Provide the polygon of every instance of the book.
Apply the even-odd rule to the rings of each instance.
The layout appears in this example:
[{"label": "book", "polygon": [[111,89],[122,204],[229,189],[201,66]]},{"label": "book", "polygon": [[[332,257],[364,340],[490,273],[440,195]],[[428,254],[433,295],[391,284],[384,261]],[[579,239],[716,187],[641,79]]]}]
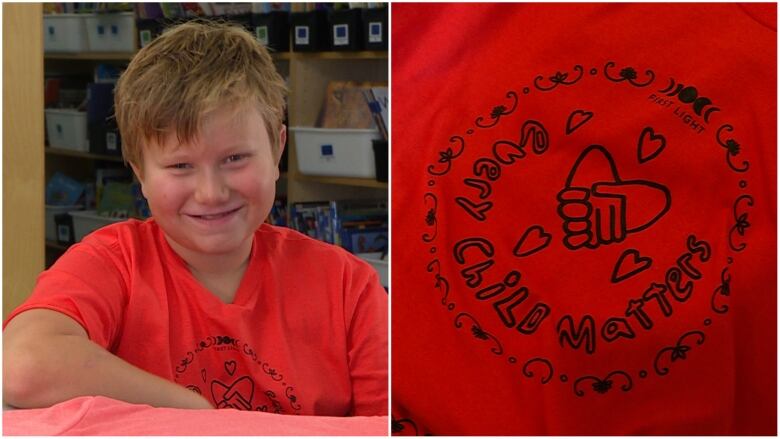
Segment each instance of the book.
[{"label": "book", "polygon": [[324,102],[317,126],[323,128],[340,128],[369,129],[376,126],[372,112],[366,105],[366,98],[363,91],[370,91],[372,87],[387,85],[382,83],[347,81],[331,81],[328,85]]}]

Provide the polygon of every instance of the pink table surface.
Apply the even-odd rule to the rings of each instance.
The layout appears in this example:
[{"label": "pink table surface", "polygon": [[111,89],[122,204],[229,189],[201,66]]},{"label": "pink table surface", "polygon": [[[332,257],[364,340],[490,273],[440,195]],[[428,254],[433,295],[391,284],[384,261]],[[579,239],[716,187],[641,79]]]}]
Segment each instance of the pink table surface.
[{"label": "pink table surface", "polygon": [[190,410],[166,408],[156,408],[146,405],[131,404],[103,397],[80,397],[43,409],[17,409],[3,412],[3,435],[201,435],[224,436],[230,435],[275,436],[291,435],[388,436],[388,416],[364,417],[326,417],[279,415],[260,412],[250,412],[231,409],[213,410]]}]

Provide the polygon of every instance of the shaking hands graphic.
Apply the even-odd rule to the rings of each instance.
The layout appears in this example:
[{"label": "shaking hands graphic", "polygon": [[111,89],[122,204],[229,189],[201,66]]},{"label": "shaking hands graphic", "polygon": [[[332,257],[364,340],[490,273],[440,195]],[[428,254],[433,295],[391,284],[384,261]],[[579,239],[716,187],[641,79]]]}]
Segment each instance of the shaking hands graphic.
[{"label": "shaking hands graphic", "polygon": [[563,220],[564,237],[563,245],[572,250],[583,248],[595,249],[600,246],[621,242],[630,234],[639,232],[648,228],[660,219],[671,207],[671,194],[665,186],[647,180],[620,180],[613,157],[602,145],[591,145],[582,152],[575,163],[567,179],[565,187],[558,194],[558,214]]}]

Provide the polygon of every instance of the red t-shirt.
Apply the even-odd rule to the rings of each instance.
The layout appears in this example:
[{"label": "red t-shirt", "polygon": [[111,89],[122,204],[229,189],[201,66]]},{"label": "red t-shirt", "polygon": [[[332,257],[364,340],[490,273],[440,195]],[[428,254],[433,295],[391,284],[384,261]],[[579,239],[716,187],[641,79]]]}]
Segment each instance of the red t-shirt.
[{"label": "red t-shirt", "polygon": [[776,434],[776,6],[719,4],[397,4],[393,6],[393,180],[393,433],[398,434]]},{"label": "red t-shirt", "polygon": [[351,415],[382,415],[387,413],[387,297],[372,267],[338,247],[313,240],[294,231],[264,224],[257,230],[248,267],[232,304],[225,304],[196,281],[181,258],[169,246],[156,222],[131,220],[100,229],[69,249],[51,268],[40,275],[32,296],[7,319],[32,308],[49,308],[70,316],[84,327],[91,340],[134,365],[200,393],[217,406],[289,414],[340,416]]}]

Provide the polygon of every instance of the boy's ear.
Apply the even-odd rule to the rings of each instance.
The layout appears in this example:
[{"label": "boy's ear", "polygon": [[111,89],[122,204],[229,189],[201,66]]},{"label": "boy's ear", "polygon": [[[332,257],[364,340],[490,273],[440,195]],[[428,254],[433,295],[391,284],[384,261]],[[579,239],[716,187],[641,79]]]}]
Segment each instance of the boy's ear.
[{"label": "boy's ear", "polygon": [[129,163],[135,175],[141,186],[141,191],[145,198],[144,189],[144,184],[141,170],[133,163],[131,162]]},{"label": "boy's ear", "polygon": [[279,141],[277,150],[277,154],[275,158],[276,163],[277,167],[278,167],[282,157],[286,143],[287,139],[287,128],[283,123],[280,130]]}]

